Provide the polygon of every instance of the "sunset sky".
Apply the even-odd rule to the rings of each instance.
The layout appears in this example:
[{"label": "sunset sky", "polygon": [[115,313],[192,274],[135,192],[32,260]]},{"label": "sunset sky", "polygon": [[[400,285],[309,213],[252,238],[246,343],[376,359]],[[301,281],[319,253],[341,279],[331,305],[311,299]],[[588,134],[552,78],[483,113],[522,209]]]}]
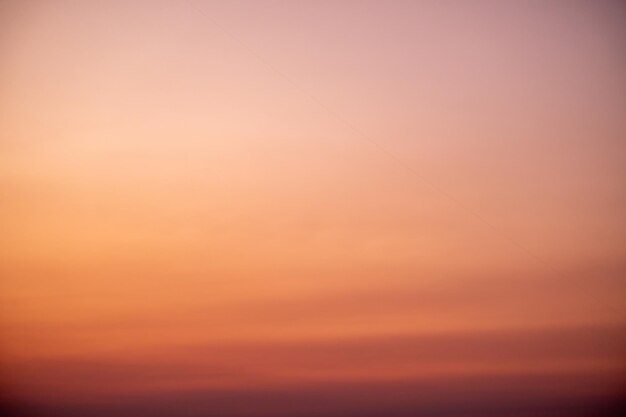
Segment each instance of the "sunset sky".
[{"label": "sunset sky", "polygon": [[105,417],[251,417],[580,416],[625,405],[626,379],[626,5],[616,1],[393,1],[7,0],[0,2],[0,402],[12,416]]}]

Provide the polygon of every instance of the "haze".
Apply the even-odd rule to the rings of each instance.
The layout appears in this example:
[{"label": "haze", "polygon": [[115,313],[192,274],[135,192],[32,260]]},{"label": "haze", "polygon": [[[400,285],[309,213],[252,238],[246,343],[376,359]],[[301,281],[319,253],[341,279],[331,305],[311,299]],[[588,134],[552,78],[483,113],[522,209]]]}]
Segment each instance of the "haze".
[{"label": "haze", "polygon": [[626,8],[618,2],[549,1],[136,1],[8,0],[0,3],[0,399],[10,416],[258,417],[303,416],[575,416],[619,414],[625,382],[626,167]]}]

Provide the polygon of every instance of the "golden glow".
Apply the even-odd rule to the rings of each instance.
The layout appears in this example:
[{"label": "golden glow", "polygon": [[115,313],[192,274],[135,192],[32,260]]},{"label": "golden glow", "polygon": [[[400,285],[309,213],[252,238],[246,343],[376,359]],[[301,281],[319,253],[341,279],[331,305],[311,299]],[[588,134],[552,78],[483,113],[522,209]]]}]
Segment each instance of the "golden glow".
[{"label": "golden glow", "polygon": [[[448,396],[463,406],[464,387],[476,387],[480,404],[521,403],[540,392],[555,379],[554,399],[597,399],[615,394],[624,376],[625,183],[626,145],[623,7],[612,3],[403,2],[141,1],[4,1],[0,7],[0,215],[0,359],[3,396],[20,404],[59,407],[68,415],[121,415],[125,403],[138,415],[179,415],[165,406],[156,414],[142,401],[199,397],[198,416],[212,409],[233,416],[321,415],[392,406],[409,415],[435,415]],[[238,395],[248,398],[257,414],[228,401]],[[290,400],[256,398],[270,389]],[[412,394],[402,400],[394,397],[395,387]],[[121,409],[101,405],[114,397]],[[428,400],[410,403],[419,392]],[[327,399],[310,405],[306,397]]]}]

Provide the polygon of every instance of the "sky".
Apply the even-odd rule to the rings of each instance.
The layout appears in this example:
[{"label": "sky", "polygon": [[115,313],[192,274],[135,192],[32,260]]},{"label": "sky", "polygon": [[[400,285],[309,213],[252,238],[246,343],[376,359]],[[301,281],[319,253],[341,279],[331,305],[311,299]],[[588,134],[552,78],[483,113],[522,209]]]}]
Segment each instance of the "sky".
[{"label": "sky", "polygon": [[626,170],[626,6],[614,1],[412,1],[160,0],[150,1],[5,0],[0,3],[0,402],[10,416],[290,417],[381,416],[581,416],[623,408],[626,382]]}]

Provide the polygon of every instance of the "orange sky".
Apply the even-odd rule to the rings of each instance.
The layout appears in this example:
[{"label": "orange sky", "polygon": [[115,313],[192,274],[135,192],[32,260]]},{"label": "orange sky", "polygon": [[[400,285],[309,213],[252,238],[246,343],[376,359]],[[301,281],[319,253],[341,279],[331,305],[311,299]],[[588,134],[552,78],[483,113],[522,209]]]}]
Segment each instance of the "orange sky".
[{"label": "orange sky", "polygon": [[[194,412],[233,416],[326,415],[398,408],[395,415],[438,414],[446,397],[460,408],[473,386],[477,411],[488,405],[520,410],[526,397],[536,402],[613,399],[623,385],[626,368],[624,296],[626,269],[626,141],[625,8],[613,2],[210,1],[8,1],[0,3],[0,338],[2,394],[9,402],[57,409],[59,415],[180,415],[175,406],[183,398],[195,404]],[[165,399],[157,414],[145,399]],[[238,406],[240,396],[253,406]]]}]

